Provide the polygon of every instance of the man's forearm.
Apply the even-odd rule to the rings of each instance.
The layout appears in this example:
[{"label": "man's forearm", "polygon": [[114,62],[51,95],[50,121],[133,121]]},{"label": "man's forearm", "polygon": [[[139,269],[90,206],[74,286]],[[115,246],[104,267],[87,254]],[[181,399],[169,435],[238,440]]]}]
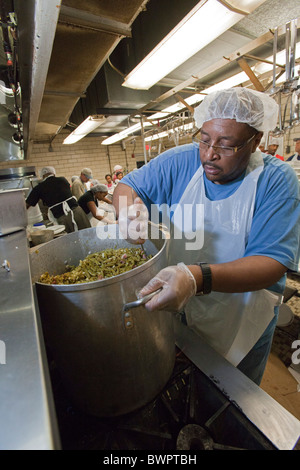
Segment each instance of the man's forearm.
[{"label": "man's forearm", "polygon": [[[284,265],[271,258],[263,256],[250,256],[230,262],[218,264],[210,264],[212,275],[212,291],[233,293],[253,291],[263,289],[269,287],[275,283],[283,276],[287,269]],[[196,280],[198,293],[202,290],[203,284],[201,267],[189,264],[189,268]]]}]

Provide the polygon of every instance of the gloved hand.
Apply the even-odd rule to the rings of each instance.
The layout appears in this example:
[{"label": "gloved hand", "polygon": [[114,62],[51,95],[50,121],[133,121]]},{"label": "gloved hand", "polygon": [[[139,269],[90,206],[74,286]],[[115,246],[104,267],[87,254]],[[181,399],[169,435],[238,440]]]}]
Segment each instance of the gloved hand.
[{"label": "gloved hand", "polygon": [[103,217],[103,219],[101,221],[106,224],[108,225],[111,224],[117,224],[117,221],[113,221],[105,217]]},{"label": "gloved hand", "polygon": [[145,308],[149,311],[160,310],[164,310],[174,312],[180,312],[190,298],[195,295],[197,291],[197,287],[195,279],[188,267],[184,263],[180,263],[176,266],[170,266],[161,270],[154,278],[149,281],[147,285],[143,287],[137,296],[140,298],[162,287],[162,290],[149,301],[145,304]]},{"label": "gloved hand", "polygon": [[148,221],[149,217],[147,208],[139,197],[134,199],[134,203],[128,207],[124,207],[120,210],[118,222],[119,224],[119,229],[122,235],[125,239],[131,243],[136,244],[143,244],[148,237]]}]

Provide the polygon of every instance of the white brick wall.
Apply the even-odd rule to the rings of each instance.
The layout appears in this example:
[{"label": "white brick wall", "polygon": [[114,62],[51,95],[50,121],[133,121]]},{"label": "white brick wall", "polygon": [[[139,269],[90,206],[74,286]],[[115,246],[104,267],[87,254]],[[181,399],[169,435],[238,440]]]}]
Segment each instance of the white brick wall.
[{"label": "white brick wall", "polygon": [[142,144],[141,138],[137,139],[136,146],[134,153],[139,155],[135,158],[132,158],[133,148],[133,144],[126,143],[126,151],[122,149],[121,142],[108,147],[101,145],[101,138],[97,137],[86,137],[77,143],[70,145],[63,145],[62,142],[67,134],[61,133],[54,140],[51,146],[53,151],[49,151],[49,143],[34,143],[31,153],[30,158],[23,160],[0,162],[0,169],[27,166],[35,166],[38,173],[43,166],[51,166],[55,167],[57,176],[65,176],[70,182],[73,175],[79,175],[82,168],[87,167],[91,168],[93,172],[93,177],[97,179],[101,182],[105,182],[105,174],[112,172],[115,165],[119,164],[129,171],[133,170],[136,166],[136,160],[144,160]]}]

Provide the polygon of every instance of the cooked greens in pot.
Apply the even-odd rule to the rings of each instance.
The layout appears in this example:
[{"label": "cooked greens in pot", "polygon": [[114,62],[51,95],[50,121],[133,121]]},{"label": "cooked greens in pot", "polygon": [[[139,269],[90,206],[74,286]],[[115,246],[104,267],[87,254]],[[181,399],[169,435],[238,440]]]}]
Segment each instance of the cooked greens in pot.
[{"label": "cooked greens in pot", "polygon": [[147,256],[142,248],[122,248],[118,249],[108,249],[88,255],[85,259],[80,261],[78,266],[69,266],[67,272],[59,275],[51,275],[47,272],[41,275],[38,282],[49,284],[76,284],[90,282],[109,278],[126,272],[143,264],[147,261],[152,258],[152,255]]}]

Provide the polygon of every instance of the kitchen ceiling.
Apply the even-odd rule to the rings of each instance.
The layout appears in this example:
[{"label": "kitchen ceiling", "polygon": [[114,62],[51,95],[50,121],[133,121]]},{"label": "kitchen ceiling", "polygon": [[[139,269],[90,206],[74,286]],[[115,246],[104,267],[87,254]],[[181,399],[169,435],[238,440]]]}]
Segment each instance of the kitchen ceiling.
[{"label": "kitchen ceiling", "polygon": [[[199,2],[195,0],[178,1],[174,9],[174,0],[64,0],[60,1],[48,0],[22,0],[8,1],[0,0],[6,9],[14,8],[18,22],[18,63],[22,93],[22,106],[25,158],[29,157],[33,142],[51,142],[64,127],[70,132],[90,114],[103,114],[107,116],[105,124],[95,130],[94,135],[108,135],[118,132],[128,126],[130,115],[142,113],[147,116],[195,93],[203,90],[241,71],[246,71],[260,60],[273,55],[273,29],[295,18],[300,18],[300,2],[296,0],[285,0],[283,9],[282,0],[266,0],[256,9],[148,90],[132,90],[122,86],[124,78],[177,24]],[[268,77],[256,75],[260,82],[255,82],[255,86],[267,86],[272,78],[272,72]],[[285,49],[284,27],[278,41],[279,48]]]}]

